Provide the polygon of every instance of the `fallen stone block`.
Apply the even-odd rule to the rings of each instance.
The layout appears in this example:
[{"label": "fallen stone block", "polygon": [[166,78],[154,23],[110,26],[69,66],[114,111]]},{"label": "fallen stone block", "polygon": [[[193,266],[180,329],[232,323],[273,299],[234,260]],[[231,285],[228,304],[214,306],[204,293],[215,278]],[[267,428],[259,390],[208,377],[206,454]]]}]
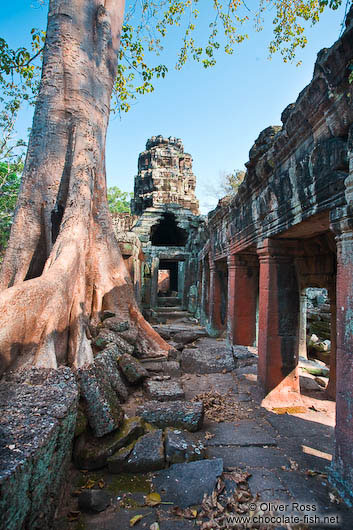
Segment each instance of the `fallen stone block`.
[{"label": "fallen stone block", "polygon": [[144,424],[141,418],[134,417],[129,419],[125,419],[121,428],[114,432],[106,435],[100,438],[97,438],[86,432],[76,440],[73,453],[74,464],[80,469],[85,469],[92,470],[99,469],[105,466],[108,458],[121,448],[127,446],[144,434]]},{"label": "fallen stone block", "polygon": [[120,474],[124,472],[125,470],[127,460],[131,453],[135,445],[136,441],[132,442],[132,443],[125,447],[120,448],[119,450],[115,452],[112,456],[107,459],[108,470],[112,473]]},{"label": "fallen stone block", "polygon": [[95,357],[95,364],[101,368],[106,374],[109,379],[111,385],[115,391],[118,397],[120,402],[123,403],[127,400],[128,396],[128,390],[123,380],[118,368],[118,363],[116,359],[115,361],[115,356],[109,348],[107,347],[100,353]]},{"label": "fallen stone block", "polygon": [[99,333],[97,337],[93,340],[93,344],[98,350],[102,350],[111,344],[115,344],[119,348],[122,353],[126,353],[133,354],[135,348],[125,340],[116,332],[106,328],[102,328]]},{"label": "fallen stone block", "polygon": [[118,396],[110,381],[109,375],[101,365],[93,363],[82,367],[76,371],[77,377],[79,384],[81,396],[84,402],[88,421],[96,437],[101,437],[120,427],[123,421],[124,416],[124,412],[120,405]]},{"label": "fallen stone block", "polygon": [[153,379],[150,379],[144,382],[144,387],[148,397],[153,400],[164,401],[171,401],[180,400],[184,399],[185,395],[184,391],[180,384],[176,381],[166,380],[161,381]]},{"label": "fallen stone block", "polygon": [[98,513],[104,511],[111,503],[111,496],[107,492],[103,490],[91,489],[87,489],[78,495],[78,506],[81,511],[88,512]]},{"label": "fallen stone block", "polygon": [[173,341],[184,345],[195,341],[201,338],[206,336],[206,331],[200,330],[192,330],[190,331],[181,331],[174,334],[173,335]]},{"label": "fallen stone block", "polygon": [[181,355],[181,367],[184,372],[201,374],[214,373],[228,372],[235,369],[235,364],[232,351],[226,344],[225,341],[218,341],[215,339],[205,338],[207,339],[200,339],[197,344],[197,348],[185,348]]},{"label": "fallen stone block", "polygon": [[166,461],[172,464],[200,460],[206,458],[206,450],[202,442],[196,439],[194,435],[188,432],[170,428],[167,428],[165,432],[165,449]]},{"label": "fallen stone block", "polygon": [[114,318],[107,318],[104,322],[103,326],[111,331],[119,333],[122,332],[129,330],[130,326],[130,325],[128,321],[120,321],[113,317]]},{"label": "fallen stone block", "polygon": [[181,429],[185,429],[191,432],[197,431],[202,427],[204,414],[203,402],[195,402],[189,403],[177,401],[171,402],[166,402],[150,401],[137,408],[137,414],[139,415],[146,421],[161,428],[168,427],[173,427]]},{"label": "fallen stone block", "polygon": [[183,509],[190,506],[201,504],[204,494],[210,495],[216,486],[217,480],[223,471],[223,463],[222,459],[217,458],[212,460],[204,460],[193,462],[172,465],[169,469],[160,471],[153,479],[153,484],[155,491],[163,491],[165,499],[171,502]]},{"label": "fallen stone block", "polygon": [[164,372],[164,366],[165,362],[161,361],[152,361],[152,362],[148,360],[146,361],[142,360],[143,367],[150,372],[154,372],[158,373],[160,372]]},{"label": "fallen stone block", "polygon": [[163,359],[158,361],[142,360],[143,366],[150,372],[161,373],[173,376],[177,376],[181,375],[180,364],[176,361],[168,361]]},{"label": "fallen stone block", "polygon": [[123,353],[116,344],[112,343],[110,343],[100,352],[102,353],[109,352],[109,354],[114,361],[117,362],[119,360]]},{"label": "fallen stone block", "polygon": [[120,369],[123,374],[130,383],[134,384],[138,383],[148,376],[148,372],[138,360],[128,354],[124,354],[118,361]]},{"label": "fallen stone block", "polygon": [[328,376],[330,370],[329,369],[324,363],[320,361],[316,361],[308,360],[302,357],[300,357],[299,362],[299,367],[303,368],[305,370],[309,373],[313,375],[320,376]]},{"label": "fallen stone block", "polygon": [[180,363],[177,361],[169,360],[165,363],[164,368],[164,373],[173,376],[180,376],[181,374]]},{"label": "fallen stone block", "polygon": [[124,471],[133,473],[153,471],[161,469],[165,467],[165,462],[163,438],[163,431],[159,429],[146,434],[137,441],[131,453],[123,467]]},{"label": "fallen stone block", "polygon": [[135,328],[130,328],[129,330],[119,333],[120,337],[121,337],[130,344],[134,346],[134,349],[138,350],[138,345],[139,339],[138,334],[139,336],[138,330]]}]

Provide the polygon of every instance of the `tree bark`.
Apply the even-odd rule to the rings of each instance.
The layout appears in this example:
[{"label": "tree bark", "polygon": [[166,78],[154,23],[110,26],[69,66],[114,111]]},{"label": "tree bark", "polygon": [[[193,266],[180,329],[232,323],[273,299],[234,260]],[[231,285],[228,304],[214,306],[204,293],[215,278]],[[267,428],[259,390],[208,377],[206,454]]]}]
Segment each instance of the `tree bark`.
[{"label": "tree bark", "polygon": [[88,324],[97,324],[101,310],[109,309],[138,329],[139,346],[147,356],[166,355],[169,347],[142,317],[135,302],[132,285],[115,237],[106,197],[105,158],[105,142],[110,110],[110,100],[116,73],[117,57],[124,11],[124,0],[50,0],[41,84],[35,112],[19,199],[9,242],[0,277],[0,374],[7,369],[29,364],[52,367],[62,364],[77,366],[93,361],[92,349],[87,336]]}]

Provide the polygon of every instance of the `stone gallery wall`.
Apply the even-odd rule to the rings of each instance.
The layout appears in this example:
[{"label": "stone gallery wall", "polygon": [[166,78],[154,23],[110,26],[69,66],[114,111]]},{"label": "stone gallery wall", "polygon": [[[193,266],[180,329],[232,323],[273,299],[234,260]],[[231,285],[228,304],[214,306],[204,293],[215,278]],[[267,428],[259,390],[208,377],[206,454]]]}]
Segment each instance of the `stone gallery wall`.
[{"label": "stone gallery wall", "polygon": [[[330,305],[328,312],[330,320],[331,348],[329,393],[337,401],[336,452],[332,466],[331,479],[347,499],[353,499],[353,462],[351,448],[353,437],[351,414],[353,403],[353,364],[351,356],[353,349],[353,162],[353,85],[350,81],[353,63],[353,9],[347,16],[345,32],[331,48],[321,50],[316,62],[312,81],[282,113],[282,126],[270,126],[261,132],[250,151],[246,175],[233,199],[223,200],[210,216],[198,240],[199,253],[197,310],[203,322],[214,334],[222,332],[222,308],[227,304],[227,336],[230,344],[259,345],[258,383],[266,399],[282,403],[299,393],[298,359],[300,339],[303,335],[305,288],[327,289]],[[228,288],[224,290],[225,280]]]}]

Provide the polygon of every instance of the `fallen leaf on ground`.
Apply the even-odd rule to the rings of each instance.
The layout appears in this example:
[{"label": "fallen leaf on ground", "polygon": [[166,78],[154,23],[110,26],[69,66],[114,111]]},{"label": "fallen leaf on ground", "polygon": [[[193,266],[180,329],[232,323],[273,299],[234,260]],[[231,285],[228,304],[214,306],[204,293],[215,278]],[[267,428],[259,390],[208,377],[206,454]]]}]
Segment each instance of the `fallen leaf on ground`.
[{"label": "fallen leaf on ground", "polygon": [[130,522],[129,526],[132,527],[144,517],[143,515],[139,514],[137,515],[136,515],[130,519]]},{"label": "fallen leaf on ground", "polygon": [[209,440],[210,439],[211,439],[216,435],[209,432],[207,430],[205,434],[205,439]]},{"label": "fallen leaf on ground", "polygon": [[292,414],[305,413],[306,411],[306,407],[302,406],[293,406],[291,407],[276,407],[272,408],[272,411],[279,415],[284,414]]},{"label": "fallen leaf on ground", "polygon": [[161,503],[161,496],[156,492],[152,492],[145,497],[145,504],[149,506],[156,506]]},{"label": "fallen leaf on ground", "polygon": [[197,516],[197,510],[188,508],[187,507],[184,511],[183,516],[184,518],[189,519],[195,519]]},{"label": "fallen leaf on ground", "polygon": [[204,406],[206,418],[217,422],[230,421],[234,421],[235,419],[239,419],[239,405],[234,395],[230,394],[223,395],[214,390],[198,394],[191,401],[202,401]]},{"label": "fallen leaf on ground", "polygon": [[91,479],[88,479],[88,480],[82,488],[87,489],[92,489],[95,484],[95,481]]}]

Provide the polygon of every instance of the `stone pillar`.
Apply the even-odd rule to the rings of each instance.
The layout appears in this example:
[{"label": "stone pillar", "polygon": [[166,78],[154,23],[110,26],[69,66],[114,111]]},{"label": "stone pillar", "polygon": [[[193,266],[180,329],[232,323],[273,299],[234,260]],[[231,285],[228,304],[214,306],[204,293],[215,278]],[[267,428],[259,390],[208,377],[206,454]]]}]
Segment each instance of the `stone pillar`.
[{"label": "stone pillar", "polygon": [[184,302],[185,281],[185,262],[183,261],[179,261],[178,264],[178,297],[180,301],[180,305],[184,307],[185,307]]},{"label": "stone pillar", "polygon": [[206,265],[206,261],[204,257],[202,261],[201,278],[201,293],[200,314],[200,324],[205,326],[207,317],[206,314],[206,298],[207,288],[206,281],[207,283]]},{"label": "stone pillar", "polygon": [[330,305],[331,320],[330,333],[331,348],[330,355],[330,367],[329,382],[326,391],[328,396],[335,400],[336,396],[336,359],[337,337],[336,322],[337,318],[336,313],[336,282],[335,280],[328,290]]},{"label": "stone pillar", "polygon": [[134,290],[136,301],[139,306],[141,305],[141,264],[138,255],[134,257],[133,266],[134,286]]},{"label": "stone pillar", "polygon": [[271,397],[274,401],[283,402],[290,402],[298,399],[299,392],[298,357],[299,311],[299,291],[294,260],[285,246],[282,242],[266,239],[258,250],[260,265],[259,298],[259,330],[258,347],[259,351],[258,370],[258,381],[262,391],[266,395],[271,392]]},{"label": "stone pillar", "polygon": [[307,337],[306,333],[307,325],[307,298],[306,294],[305,289],[302,289],[300,295],[300,305],[299,328],[299,356],[303,357],[307,360]]},{"label": "stone pillar", "polygon": [[333,223],[336,234],[337,250],[337,267],[336,288],[337,306],[336,317],[337,333],[336,338],[337,342],[336,349],[336,375],[337,379],[336,390],[336,402],[335,453],[331,468],[330,480],[335,486],[346,501],[353,505],[353,420],[353,308],[353,218],[350,214],[350,207],[346,207],[340,212],[333,212],[332,216],[341,217]]},{"label": "stone pillar", "polygon": [[236,254],[228,257],[228,317],[227,321],[228,339],[231,344],[235,344],[247,346],[253,346],[256,342],[256,319],[258,288],[258,261],[256,256],[249,254]]},{"label": "stone pillar", "polygon": [[228,277],[228,296],[227,319],[227,339],[230,345],[235,344],[234,335],[234,321],[235,299],[235,264],[236,258],[234,254],[227,257]]},{"label": "stone pillar", "polygon": [[220,306],[221,302],[221,288],[220,281],[217,269],[216,264],[211,255],[209,255],[210,284],[209,287],[209,294],[208,327],[208,333],[212,336],[217,336],[222,328],[221,321],[221,310]]},{"label": "stone pillar", "polygon": [[150,303],[152,308],[157,306],[158,283],[159,258],[159,257],[154,256],[153,258],[152,256],[151,277],[151,290]]}]

